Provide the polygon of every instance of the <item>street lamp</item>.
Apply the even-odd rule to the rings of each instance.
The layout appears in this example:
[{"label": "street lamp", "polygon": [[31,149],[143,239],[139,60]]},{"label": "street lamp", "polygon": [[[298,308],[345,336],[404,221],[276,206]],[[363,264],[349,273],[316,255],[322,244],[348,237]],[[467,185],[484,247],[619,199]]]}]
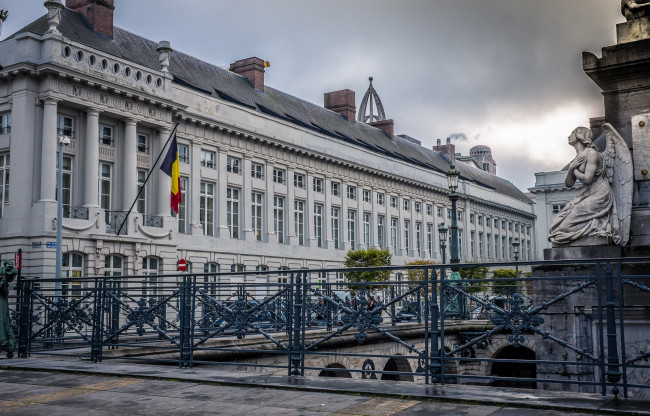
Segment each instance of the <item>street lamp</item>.
[{"label": "street lamp", "polygon": [[448,182],[448,186],[451,192],[449,195],[452,205],[451,220],[451,233],[450,256],[450,263],[459,263],[460,261],[459,255],[458,236],[457,211],[457,201],[459,196],[456,192],[459,181],[459,172],[456,170],[454,165],[451,165],[449,170],[446,174]]},{"label": "street lamp", "polygon": [[[454,265],[460,263],[458,229],[457,206],[457,201],[460,196],[456,193],[459,183],[459,179],[460,173],[452,163],[449,170],[446,174],[448,182],[448,186],[450,191],[449,198],[452,204],[451,211],[451,225],[450,262],[452,264],[450,280],[460,280],[461,278],[458,267],[454,267]],[[467,308],[467,298],[463,295],[459,294],[456,296],[458,313],[460,319],[468,319]],[[465,284],[461,284],[462,288],[464,289]]]},{"label": "street lamp", "polygon": [[[62,233],[63,211],[63,146],[66,146],[70,144],[70,138],[63,135],[58,137],[58,168],[56,182],[57,180],[57,227],[56,256],[56,273],[55,278],[60,279],[62,270]],[[60,296],[61,282],[57,280],[56,287],[57,296]]]},{"label": "street lamp", "polygon": [[[518,262],[519,256],[520,242],[518,238],[515,238],[512,243],[512,247],[514,256],[515,264],[515,279],[519,278],[518,277]],[[517,282],[516,287],[520,286],[519,285],[519,282]]]},{"label": "street lamp", "polygon": [[442,259],[442,264],[445,264],[446,261],[445,256],[446,246],[448,235],[448,229],[443,222],[439,227],[438,229],[439,233],[439,240]]}]

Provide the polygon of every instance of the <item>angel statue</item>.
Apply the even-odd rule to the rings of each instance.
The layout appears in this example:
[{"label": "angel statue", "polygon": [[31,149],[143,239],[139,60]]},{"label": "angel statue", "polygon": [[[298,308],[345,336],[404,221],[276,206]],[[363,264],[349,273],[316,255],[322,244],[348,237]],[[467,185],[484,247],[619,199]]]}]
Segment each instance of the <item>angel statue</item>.
[{"label": "angel statue", "polygon": [[592,143],[592,131],[585,127],[577,127],[568,138],[568,143],[575,148],[577,155],[569,165],[565,183],[568,188],[572,188],[578,179],[583,185],[577,196],[565,206],[552,223],[549,230],[549,241],[555,246],[585,246],[614,244],[623,246],[628,242],[631,216],[633,178],[632,158],[625,142],[611,124],[607,123],[602,126],[605,133],[606,147],[601,154]]},{"label": "angel statue", "polygon": [[627,21],[638,19],[643,17],[650,16],[650,0],[621,0],[621,12],[625,17]]}]

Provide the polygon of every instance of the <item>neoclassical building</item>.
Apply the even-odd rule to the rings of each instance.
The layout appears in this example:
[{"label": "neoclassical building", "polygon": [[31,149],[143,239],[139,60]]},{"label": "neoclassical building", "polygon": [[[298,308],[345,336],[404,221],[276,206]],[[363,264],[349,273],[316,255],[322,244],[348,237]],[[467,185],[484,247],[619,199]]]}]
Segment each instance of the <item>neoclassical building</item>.
[{"label": "neoclassical building", "polygon": [[[257,58],[242,59],[225,69],[172,49],[170,43],[149,40],[113,25],[113,1],[68,0],[65,7],[56,1],[46,2],[47,13],[0,42],[0,257],[9,258],[21,247],[25,275],[53,277],[55,265],[57,147],[60,136],[70,137],[70,144],[63,147],[63,264],[65,276],[174,273],[178,259],[186,259],[194,272],[340,267],[347,250],[373,246],[391,249],[394,265],[418,259],[440,260],[437,228],[442,222],[451,223],[446,175],[451,163],[444,155],[424,147],[409,137],[395,136],[393,121],[382,117],[357,117],[354,92],[347,89],[324,94],[324,107],[311,103],[265,85],[264,75],[269,63]],[[521,241],[522,261],[534,258],[535,220],[530,200],[510,182],[461,163],[459,218],[462,261],[500,261],[512,259],[511,244],[515,237]],[[156,160],[174,129],[178,140],[183,202],[178,215],[170,215],[170,178],[160,170]],[[377,99],[374,87],[360,105],[359,116]]]}]

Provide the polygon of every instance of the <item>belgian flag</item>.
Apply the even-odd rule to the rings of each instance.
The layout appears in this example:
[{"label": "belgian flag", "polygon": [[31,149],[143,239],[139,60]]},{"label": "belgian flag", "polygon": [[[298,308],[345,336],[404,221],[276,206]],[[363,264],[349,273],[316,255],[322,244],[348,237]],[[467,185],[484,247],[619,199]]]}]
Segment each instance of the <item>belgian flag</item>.
[{"label": "belgian flag", "polygon": [[160,169],[169,176],[171,177],[171,207],[177,215],[179,211],[179,205],[182,201],[180,182],[180,173],[179,162],[178,147],[176,138],[176,134],[175,132],[167,153],[161,165]]}]

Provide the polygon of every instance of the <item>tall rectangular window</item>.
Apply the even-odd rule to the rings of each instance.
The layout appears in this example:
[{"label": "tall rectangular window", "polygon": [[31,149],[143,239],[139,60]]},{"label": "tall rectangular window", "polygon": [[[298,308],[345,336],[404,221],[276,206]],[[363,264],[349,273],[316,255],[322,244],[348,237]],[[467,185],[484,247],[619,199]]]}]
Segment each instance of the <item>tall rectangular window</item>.
[{"label": "tall rectangular window", "polygon": [[426,214],[429,216],[433,216],[433,206],[430,204],[426,204]]},{"label": "tall rectangular window", "polygon": [[57,135],[72,137],[74,133],[74,128],[73,119],[70,117],[61,115],[57,115]]},{"label": "tall rectangular window", "polygon": [[506,238],[504,235],[502,238],[502,246],[501,248],[502,258],[506,259],[507,257],[507,252],[508,254],[506,243]]},{"label": "tall rectangular window", "polygon": [[410,208],[410,201],[407,199],[403,199],[403,210],[408,211]]},{"label": "tall rectangular window", "polygon": [[0,134],[6,134],[11,133],[11,124],[12,126],[11,117],[11,113],[3,113],[5,114],[0,114]]},{"label": "tall rectangular window", "polygon": [[470,233],[470,246],[471,258],[475,258],[475,233],[476,232],[472,231]]},{"label": "tall rectangular window", "polygon": [[306,184],[305,183],[305,175],[297,173],[294,173],[294,187],[302,189],[304,189]]},{"label": "tall rectangular window", "polygon": [[110,216],[109,211],[111,210],[112,200],[112,164],[108,163],[101,162],[99,168],[99,193],[100,207],[106,211],[105,218],[107,224],[110,224]]},{"label": "tall rectangular window", "polygon": [[[63,183],[62,190],[62,194],[63,216],[69,218],[71,213],[72,189],[72,158],[68,156],[64,156],[63,159],[62,177]],[[58,187],[55,194],[56,199],[58,197]],[[57,159],[57,170],[58,168],[58,157]]]},{"label": "tall rectangular window", "polygon": [[478,248],[479,246],[478,254],[480,258],[483,258],[484,254],[483,247],[483,234],[484,233],[480,232],[478,234]]},{"label": "tall rectangular window", "polygon": [[348,241],[352,250],[356,249],[356,211],[348,210],[347,215],[347,223]]},{"label": "tall rectangular window", "polygon": [[229,232],[230,237],[235,239],[239,238],[239,200],[240,190],[236,188],[228,187],[226,191],[227,191],[227,203],[226,207],[227,225]]},{"label": "tall rectangular window", "polygon": [[138,134],[137,137],[136,148],[137,152],[147,154],[149,153],[148,138],[148,136],[143,134]]},{"label": "tall rectangular window", "polygon": [[201,149],[201,155],[200,166],[205,167],[213,169],[216,167],[215,162],[216,156],[214,152],[208,151]]},{"label": "tall rectangular window", "polygon": [[304,212],[305,202],[301,200],[294,200],[294,234],[296,235],[297,239],[299,245],[304,245]]},{"label": "tall rectangular window", "polygon": [[489,260],[492,256],[491,250],[492,242],[492,236],[491,234],[487,234],[486,243],[487,253],[487,257]]},{"label": "tall rectangular window", "polygon": [[4,216],[4,211],[5,205],[9,204],[9,184],[10,162],[10,156],[8,152],[4,154],[0,154],[0,217]]},{"label": "tall rectangular window", "polygon": [[404,220],[404,245],[406,253],[404,254],[409,257],[410,247],[410,221],[408,220]]},{"label": "tall rectangular window", "polygon": [[215,186],[213,183],[205,182],[200,182],[200,206],[199,219],[203,229],[204,235],[214,236],[214,219],[215,197]]},{"label": "tall rectangular window", "polygon": [[421,213],[421,204],[420,202],[415,202],[414,204],[416,214],[417,213]]},{"label": "tall rectangular window", "polygon": [[331,185],[331,194],[334,196],[340,196],[340,183],[336,182],[332,182]]},{"label": "tall rectangular window", "polygon": [[422,246],[421,248],[422,240],[421,241],[422,234],[422,223],[420,222],[416,222],[416,235],[415,233],[416,241],[416,248],[418,257],[423,257],[422,254]]},{"label": "tall rectangular window", "polygon": [[147,214],[147,190],[145,185],[145,181],[147,176],[147,170],[137,169],[137,189],[138,193],[137,208],[139,213],[143,214]]},{"label": "tall rectangular window", "polygon": [[377,232],[378,244],[381,249],[385,248],[385,216],[381,215],[378,215],[377,220]]},{"label": "tall rectangular window", "polygon": [[99,126],[99,140],[100,144],[106,145],[108,146],[112,146],[114,145],[114,141],[113,128],[108,126],[100,125]]},{"label": "tall rectangular window", "polygon": [[437,215],[436,213],[437,217],[442,218],[443,216],[443,208],[439,206],[437,206],[436,209]]},{"label": "tall rectangular window", "polygon": [[284,214],[285,201],[284,197],[278,196],[274,196],[274,231],[276,234],[278,239],[278,243],[284,243],[284,220],[285,212]]},{"label": "tall rectangular window", "polygon": [[427,225],[427,250],[430,258],[434,257],[433,256],[434,249],[433,236],[434,232],[433,231],[433,224],[429,223]]},{"label": "tall rectangular window", "polygon": [[391,217],[391,246],[393,250],[394,253],[396,253],[397,249],[398,234],[397,233],[398,219],[394,217]]},{"label": "tall rectangular window", "polygon": [[366,248],[370,246],[370,230],[371,214],[369,213],[364,212],[363,215],[363,241]]},{"label": "tall rectangular window", "polygon": [[240,174],[241,170],[241,159],[231,156],[227,156],[227,165],[226,167],[228,172],[237,173],[235,174]]},{"label": "tall rectangular window", "polygon": [[282,169],[277,168],[273,168],[273,180],[275,183],[284,184],[286,181],[286,171]]},{"label": "tall rectangular window", "polygon": [[313,178],[313,191],[318,193],[322,193],[323,191],[323,179],[319,178]]},{"label": "tall rectangular window", "polygon": [[317,247],[323,247],[323,235],[322,231],[323,211],[323,204],[314,204],[314,217],[313,221],[314,227],[314,236],[317,242]]},{"label": "tall rectangular window", "polygon": [[356,200],[357,191],[355,186],[348,186],[347,189],[347,198],[349,199]]},{"label": "tall rectangular window", "polygon": [[335,250],[340,248],[340,209],[337,207],[331,207],[331,220],[332,236]]},{"label": "tall rectangular window", "polygon": [[252,192],[251,196],[252,208],[252,229],[254,234],[257,241],[262,241],[262,232],[263,194],[258,192]]},{"label": "tall rectangular window", "polygon": [[393,196],[391,196],[390,199],[390,207],[393,208],[397,208],[398,201],[397,197]]},{"label": "tall rectangular window", "polygon": [[377,204],[383,206],[385,202],[385,195],[382,193],[377,193]]},{"label": "tall rectangular window", "polygon": [[251,177],[259,179],[263,179],[264,177],[264,165],[259,163],[252,162],[251,165]]},{"label": "tall rectangular window", "polygon": [[187,211],[188,204],[187,191],[188,179],[185,177],[180,177],[180,188],[181,192],[182,200],[179,205],[179,211],[177,215],[178,231],[180,233],[187,233]]},{"label": "tall rectangular window", "polygon": [[370,190],[363,190],[363,202],[370,202],[371,194]]},{"label": "tall rectangular window", "polygon": [[188,163],[190,162],[189,153],[189,146],[187,145],[178,143],[179,162]]},{"label": "tall rectangular window", "polygon": [[495,259],[499,258],[499,237],[498,235],[494,235],[494,243],[495,255]]}]

